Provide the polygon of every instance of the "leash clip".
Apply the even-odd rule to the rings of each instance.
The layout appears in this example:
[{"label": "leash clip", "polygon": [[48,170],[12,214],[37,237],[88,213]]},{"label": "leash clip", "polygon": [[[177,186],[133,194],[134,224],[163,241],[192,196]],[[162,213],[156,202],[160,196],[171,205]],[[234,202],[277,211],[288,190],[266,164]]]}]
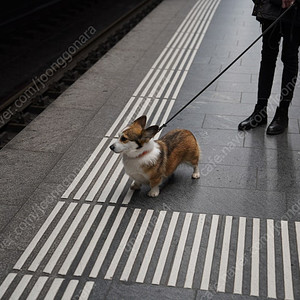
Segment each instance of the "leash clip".
[{"label": "leash clip", "polygon": [[165,122],[164,124],[160,126],[158,131],[160,131],[164,128],[168,126],[167,125]]}]

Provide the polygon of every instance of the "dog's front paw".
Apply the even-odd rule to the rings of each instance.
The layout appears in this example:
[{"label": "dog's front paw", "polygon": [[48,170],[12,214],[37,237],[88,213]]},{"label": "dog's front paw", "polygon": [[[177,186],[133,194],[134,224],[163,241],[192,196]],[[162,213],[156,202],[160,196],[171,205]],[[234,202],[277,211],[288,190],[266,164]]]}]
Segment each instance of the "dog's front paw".
[{"label": "dog's front paw", "polygon": [[200,173],[199,168],[196,164],[196,166],[194,166],[194,170],[192,176],[193,179],[199,179],[200,177]]},{"label": "dog's front paw", "polygon": [[155,187],[153,188],[148,192],[148,196],[150,197],[154,197],[153,198],[158,196],[159,194],[159,187]]},{"label": "dog's front paw", "polygon": [[139,190],[141,188],[141,184],[137,183],[138,182],[134,182],[132,183],[130,188],[132,189],[130,190]]},{"label": "dog's front paw", "polygon": [[200,177],[200,173],[198,172],[196,172],[192,174],[192,178],[195,179],[199,179]]}]

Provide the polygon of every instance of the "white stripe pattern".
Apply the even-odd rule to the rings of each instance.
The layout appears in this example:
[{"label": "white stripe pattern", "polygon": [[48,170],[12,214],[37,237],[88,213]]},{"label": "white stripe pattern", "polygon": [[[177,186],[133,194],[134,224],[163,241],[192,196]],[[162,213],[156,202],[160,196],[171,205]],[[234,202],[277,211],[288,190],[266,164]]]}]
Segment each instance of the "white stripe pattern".
[{"label": "white stripe pattern", "polygon": [[[283,291],[284,299],[294,299],[295,292],[299,293],[298,279],[291,266],[291,261],[298,260],[299,252],[291,253],[290,239],[296,240],[298,248],[300,224],[296,222],[294,231],[289,230],[291,223],[282,220],[276,228],[282,234],[274,236],[274,220],[251,219],[243,217],[222,216],[165,211],[146,210],[88,204],[83,203],[79,210],[76,203],[64,203],[61,209],[57,209],[57,214],[61,215],[57,221],[51,216],[52,222],[46,221],[47,226],[43,231],[53,228],[50,237],[57,231],[57,226],[52,226],[57,222],[60,232],[56,240],[48,238],[44,244],[34,243],[35,247],[26,249],[28,256],[20,269],[21,273],[10,273],[0,286],[0,299],[7,299],[9,294],[14,299],[22,298],[24,292],[31,286],[30,298],[37,299],[44,295],[45,299],[53,299],[60,289],[62,299],[68,299],[83,286],[79,287],[78,277],[72,278],[72,276],[82,276],[86,278],[101,278],[159,285],[165,283],[170,286],[210,290],[212,279],[218,284],[213,286],[220,292],[232,293],[243,295],[244,285],[243,275],[245,267],[249,272],[249,294],[259,297],[265,294],[270,298],[276,298],[280,289],[276,280],[276,270],[283,269]],[[31,270],[32,260],[37,262],[35,269],[40,270],[49,269],[54,280],[48,283],[50,277],[23,273]],[[51,251],[55,242],[61,254],[54,260]],[[61,275],[69,274],[70,280],[63,285],[65,278],[56,278],[55,269]],[[260,279],[262,273],[268,276],[264,287]],[[37,253],[38,261],[31,256],[32,251]],[[275,242],[282,246],[275,251]],[[88,294],[94,282],[88,284]],[[63,251],[66,245],[71,249],[67,252]],[[44,248],[42,261],[39,255]],[[275,261],[276,255],[281,254],[280,258]],[[266,257],[260,254],[266,250]]]},{"label": "white stripe pattern", "polygon": [[219,273],[217,291],[221,292],[225,292],[225,286],[227,278],[227,271],[229,255],[230,239],[231,235],[232,223],[232,216],[226,216],[226,221],[224,231],[223,241],[221,254],[220,265],[220,269]]}]

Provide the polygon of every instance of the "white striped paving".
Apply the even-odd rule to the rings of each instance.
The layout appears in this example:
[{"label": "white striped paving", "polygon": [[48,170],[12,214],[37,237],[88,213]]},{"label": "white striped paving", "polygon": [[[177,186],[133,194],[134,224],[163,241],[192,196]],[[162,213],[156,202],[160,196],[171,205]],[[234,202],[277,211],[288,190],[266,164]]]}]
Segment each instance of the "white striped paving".
[{"label": "white striped paving", "polygon": [[2,299],[3,295],[4,295],[11,284],[15,278],[17,274],[15,273],[9,273],[5,279],[2,283],[0,287],[0,299]]},{"label": "white striped paving", "polygon": [[[104,169],[98,178],[90,191],[87,196],[85,200],[88,201],[93,201],[97,193],[103,184],[104,183],[104,179],[108,176],[108,174],[111,170],[119,157],[119,155],[115,153],[113,153],[113,154],[109,161],[105,163],[107,164],[106,165]],[[108,147],[107,151],[111,151]]]},{"label": "white striped paving", "polygon": [[164,221],[166,215],[166,211],[160,211],[159,215],[150,240],[142,263],[140,267],[140,269],[136,279],[136,282],[143,282],[145,278],[154,250]]},{"label": "white striped paving", "polygon": [[[105,136],[110,137],[113,133],[122,119],[125,115],[127,111],[130,107],[135,99],[135,96],[134,96],[130,98],[130,99],[127,103],[122,111],[119,115],[118,117],[106,134]],[[150,70],[147,75],[150,76],[152,72],[152,70]],[[144,80],[148,77],[146,76]]]},{"label": "white striped paving", "polygon": [[76,187],[87,171],[94,161],[94,160],[100,152],[102,149],[107,140],[105,139],[103,139],[96,148],[83,167],[77,175],[71,184],[64,193],[61,198],[67,199]]},{"label": "white striped paving", "polygon": [[[136,113],[142,105],[143,101],[144,103],[144,99],[143,97],[139,97],[138,99],[131,110],[126,114],[127,116],[123,122],[122,121],[120,128],[119,126],[119,131],[120,131],[127,127],[133,120],[134,116],[136,117]],[[117,133],[115,136],[116,137],[118,137]]]},{"label": "white striped paving", "polygon": [[57,246],[50,259],[45,267],[43,271],[46,273],[51,273],[56,264],[66,247],[73,234],[89,207],[89,205],[87,204],[83,204],[77,214],[72,223],[65,234],[58,246]]},{"label": "white striped paving", "polygon": [[[97,201],[100,202],[105,202],[108,197],[110,193],[113,189],[113,187],[118,179],[123,169],[123,167],[122,163],[118,163],[117,167],[116,168],[110,178],[108,182],[102,192],[101,192]],[[110,203],[115,203],[116,201],[112,200],[116,198],[111,197],[113,198],[111,200],[110,198]],[[122,186],[122,191],[124,187],[125,186]]]},{"label": "white striped paving", "polygon": [[34,260],[28,269],[30,271],[36,271],[45,256],[55,240],[66,222],[73,211],[77,205],[77,203],[70,203],[67,208],[63,215],[50,235],[39,252],[36,256]]},{"label": "white striped paving", "polygon": [[252,242],[252,248],[251,255],[252,253],[251,274],[251,282],[250,295],[253,296],[259,296],[259,262],[260,242],[260,219],[254,217],[253,221]]},{"label": "white striped paving", "polygon": [[167,234],[166,235],[165,239],[158,262],[156,268],[152,281],[152,284],[159,284],[161,279],[161,278],[164,268],[169,250],[172,240],[177,222],[178,221],[179,213],[175,211],[172,215],[171,221],[170,221]]},{"label": "white striped paving", "polygon": [[[105,279],[116,279],[120,273],[120,280],[131,280],[141,283],[145,282],[155,284],[160,284],[164,273],[169,286],[177,286],[183,281],[184,288],[192,288],[210,290],[210,285],[213,259],[220,260],[214,265],[219,266],[215,273],[219,274],[217,292],[225,292],[227,270],[235,270],[234,284],[232,292],[238,294],[243,294],[243,265],[246,260],[245,255],[246,223],[249,227],[249,232],[252,238],[246,252],[251,254],[249,279],[250,287],[250,294],[260,297],[266,295],[270,298],[276,298],[278,289],[284,288],[284,299],[294,299],[294,289],[299,292],[297,272],[292,272],[291,261],[299,259],[299,251],[291,253],[289,241],[294,239],[299,247],[300,222],[294,223],[296,231],[289,231],[290,226],[294,224],[281,220],[281,235],[274,236],[274,220],[266,220],[266,232],[262,232],[262,220],[255,218],[250,220],[243,217],[238,218],[239,223],[233,223],[233,216],[224,216],[225,222],[220,222],[220,216],[214,214],[210,219],[203,214],[198,214],[161,211],[157,213],[152,210],[141,211],[137,208],[133,210],[126,207],[120,207],[117,213],[113,214],[114,207],[109,206],[105,208],[97,204],[91,209],[85,210],[92,205],[83,203],[73,220],[69,211],[68,218],[61,218],[58,223],[63,219],[64,224],[62,229],[65,233],[58,244],[58,257],[64,255],[64,261],[59,271],[59,275],[82,276],[86,266],[91,259],[94,261],[89,277],[96,278],[101,274],[105,274]],[[0,300],[5,295],[10,299],[20,299],[25,292],[30,295],[29,299],[37,299],[46,287],[49,277],[43,276],[36,279],[35,275],[10,273],[0,286]],[[94,225],[97,216],[102,209],[104,210],[90,239],[85,250],[78,259],[77,268],[74,274],[69,270],[88,233]],[[45,299],[54,299],[65,278],[55,278],[49,287],[44,292],[48,294]],[[62,299],[71,299],[78,285],[78,278],[70,278],[71,281],[66,284],[62,293]],[[277,286],[276,277],[275,253],[280,256],[277,260],[281,265],[277,268],[283,269],[283,286]],[[54,267],[59,267],[60,258],[53,261],[52,254],[45,269],[50,265],[53,273]],[[222,241],[221,248],[221,257],[214,256],[217,245],[216,239],[218,235]],[[199,274],[200,263],[200,251],[201,247],[205,252],[203,270]],[[89,211],[89,215],[76,240],[74,235],[86,216]],[[260,247],[262,242],[266,242],[266,258],[260,255]],[[262,285],[259,271],[266,271],[267,278],[266,284]],[[189,254],[187,270],[182,263],[184,253]],[[72,240],[74,241],[71,249],[68,253],[64,254],[65,246]],[[282,244],[280,249],[275,252],[275,239]],[[44,247],[37,242],[37,249],[33,249],[39,254]],[[90,282],[84,295],[89,294],[94,283]],[[52,240],[51,246],[48,238],[46,242],[48,251],[56,241]],[[237,238],[231,234],[233,225],[237,234]],[[109,229],[107,224],[115,214],[114,219]],[[105,238],[100,249],[95,245]],[[178,243],[173,241],[175,232],[178,237]],[[137,274],[136,279],[130,279],[132,273]],[[191,238],[192,244],[187,244],[187,237]],[[235,262],[229,259],[230,255],[235,256]],[[12,293],[11,297],[7,296],[8,290]],[[208,236],[202,234],[205,228]],[[44,257],[50,254],[45,250]],[[22,267],[22,273],[28,271]],[[178,222],[180,215],[183,222]],[[16,287],[11,292],[10,286]],[[229,244],[233,247],[229,252]],[[52,231],[58,231],[56,226]],[[259,239],[266,235],[266,239]],[[227,286],[226,293],[230,292]],[[149,234],[149,239],[144,238]],[[170,263],[166,264],[169,257]],[[56,274],[51,274],[52,279]],[[197,280],[193,277],[197,274]],[[31,285],[31,291],[27,291]],[[104,229],[106,234],[102,235]]]},{"label": "white striped paving", "polygon": [[80,200],[82,196],[88,188],[102,166],[111,152],[111,150],[107,147],[104,152],[99,159],[91,171],[88,176],[84,181],[79,189],[76,193],[73,199],[78,200]]},{"label": "white striped paving", "polygon": [[281,227],[282,243],[282,247],[283,267],[284,283],[285,295],[285,299],[294,299],[293,287],[292,272],[291,267],[290,244],[289,240],[288,223],[287,221],[281,221]]},{"label": "white striped paving", "polygon": [[180,237],[177,247],[177,249],[172,267],[168,283],[169,286],[175,286],[176,284],[182,258],[185,247],[186,240],[187,238],[192,217],[192,213],[186,213],[185,218]]},{"label": "white striped paving", "polygon": [[232,222],[232,216],[226,216],[226,219],[224,231],[223,241],[221,254],[218,281],[217,291],[220,292],[225,292],[226,283],[227,275],[227,271],[229,255],[230,240],[231,236]]},{"label": "white striped paving", "polygon": [[188,73],[187,71],[184,71],[180,78],[180,79],[172,96],[172,99],[176,99],[179,93],[185,79]]},{"label": "white striped paving", "polygon": [[[28,293],[26,299],[33,300],[40,299],[42,290],[45,288],[46,284],[50,277],[42,276],[38,277],[36,281],[29,291],[28,287],[31,281],[34,280],[34,275],[25,274],[21,278],[11,295],[8,295],[5,299],[16,300],[21,299],[25,299],[23,295],[24,293]],[[54,278],[49,288],[45,290],[46,296],[42,299],[48,300],[52,300],[56,297],[59,290],[62,284],[66,280],[63,278]],[[69,300],[73,299],[74,293],[80,281],[76,279],[71,279],[64,290],[62,295],[61,300]],[[6,278],[0,287],[0,299],[4,299],[3,297],[12,282],[16,277],[18,273],[10,273]],[[80,290],[78,295],[76,295],[76,298],[83,299],[88,299],[94,285],[94,282],[90,281],[86,281],[84,288]]]},{"label": "white striped paving", "polygon": [[245,238],[246,224],[246,218],[244,217],[240,217],[239,220],[239,229],[238,233],[237,250],[236,259],[235,270],[234,291],[232,291],[236,294],[242,294],[243,273],[244,259]]},{"label": "white striped paving", "polygon": [[104,278],[107,279],[112,279],[118,264],[121,258],[123,252],[127,244],[128,240],[136,222],[141,210],[139,209],[135,209],[128,224],[125,232],[119,245],[118,249],[117,249],[108,269]]},{"label": "white striped paving", "polygon": [[45,233],[49,226],[60,210],[63,206],[65,202],[58,202],[40,229],[21,256],[18,260],[16,264],[14,265],[14,269],[20,270],[32,252],[33,250],[37,245],[41,238]]},{"label": "white striped paving", "polygon": [[82,257],[76,269],[74,274],[77,276],[81,276],[87,265],[89,260],[104,229],[110,217],[110,216],[114,209],[114,207],[108,206],[105,211],[103,216],[91,240]]},{"label": "white striped paving", "polygon": [[[153,77],[149,81],[146,86],[144,90],[142,91],[141,96],[141,97],[145,97],[148,92],[150,88],[153,84],[154,81],[158,76],[161,71],[160,69],[157,69],[154,73]],[[131,119],[127,119],[127,122],[131,121],[129,120]]]},{"label": "white striped paving", "polygon": [[187,288],[192,288],[193,282],[196,266],[201,241],[204,224],[206,215],[202,214],[198,217],[197,229],[196,227],[196,229],[192,248],[188,266],[185,282],[184,287]]},{"label": "white striped paving", "polygon": [[30,293],[27,298],[27,299],[34,300],[38,298],[44,286],[48,279],[48,277],[44,276],[40,276],[42,277],[39,277],[32,289]]},{"label": "white striped paving", "polygon": [[128,205],[134,193],[135,192],[131,189],[128,189],[128,190],[123,200],[122,204],[127,205]]},{"label": "white striped paving", "polygon": [[[274,231],[274,220],[268,219],[267,222],[267,294],[269,298],[277,298],[276,289],[276,271],[275,256],[275,252]],[[299,254],[299,249],[298,252]]]},{"label": "white striped paving", "polygon": [[63,278],[55,278],[52,283],[50,289],[49,288],[48,292],[45,297],[44,300],[53,300],[55,297],[60,287],[64,280]]},{"label": "white striped paving", "polygon": [[76,240],[72,248],[69,252],[68,255],[65,260],[58,273],[62,275],[66,275],[74,259],[82,245],[89,231],[90,231],[93,224],[102,207],[101,205],[96,205],[93,209],[87,221],[80,234]]},{"label": "white striped paving", "polygon": [[[154,98],[159,98],[165,93],[164,98],[168,100],[177,98],[197,51],[214,12],[220,1],[198,1],[183,21],[160,55],[156,60],[149,71],[136,90],[110,129],[105,136],[110,138],[112,134],[128,125],[138,114],[142,114],[148,109],[147,117],[151,118],[158,101],[150,102]],[[96,195],[103,186],[103,190],[98,199],[99,203],[108,201],[114,203],[116,202],[116,196],[112,199],[108,199],[111,190],[113,190],[118,177],[121,173],[121,163],[115,164],[117,159],[114,155],[108,159],[110,151],[109,149],[105,149],[103,154],[94,167],[80,186],[74,197],[75,200],[80,200],[85,192],[89,192],[85,201],[93,201]],[[88,171],[93,161],[104,146],[105,142],[102,141],[96,151],[91,157],[78,175],[64,194],[62,198],[68,198],[83,178]],[[171,110],[165,111],[161,110],[159,115],[156,116],[152,123],[156,123],[161,116],[166,121]],[[118,186],[118,192],[126,187],[127,182],[124,178]],[[103,164],[106,164],[105,172],[98,173]],[[91,188],[91,184],[97,174],[98,179]],[[110,172],[115,165],[116,167],[116,172]],[[130,199],[127,198],[125,202],[129,203]],[[106,180],[110,175],[111,177]]]},{"label": "white striped paving", "polygon": [[300,268],[300,222],[295,222],[296,236],[297,246],[298,254],[299,270]]},{"label": "white striped paving", "polygon": [[[126,174],[124,174],[120,182],[115,190],[115,191],[110,200],[111,203],[116,203],[121,195],[124,189],[124,187],[127,183],[129,180],[129,176]],[[100,201],[103,199],[99,199],[99,201],[103,202],[107,199],[104,199],[104,201]],[[129,198],[129,200],[128,203],[130,200]],[[131,191],[130,189],[129,191]]]},{"label": "white striped paving", "polygon": [[79,282],[78,280],[70,280],[70,281],[61,299],[62,300],[71,300],[73,297],[73,295],[77,286]]},{"label": "white striped paving", "polygon": [[215,244],[217,232],[219,217],[218,215],[213,215],[212,220],[209,237],[208,244],[206,251],[206,255],[204,267],[202,275],[202,279],[200,288],[204,290],[208,290],[209,286],[211,271],[214,254]]},{"label": "white striped paving", "polygon": [[5,294],[7,290],[15,278],[17,274],[15,273],[9,273],[5,279],[2,283],[0,287],[0,299],[2,299],[4,294]]},{"label": "white striped paving", "polygon": [[10,297],[11,300],[18,300],[20,298],[27,286],[32,277],[32,275],[24,275],[19,283]]},{"label": "white striped paving", "polygon": [[95,283],[91,281],[88,281],[85,285],[80,295],[79,300],[85,300],[89,299],[89,297]]},{"label": "white striped paving", "polygon": [[134,263],[139,250],[146,233],[149,223],[153,214],[153,210],[147,210],[147,212],[145,216],[142,224],[139,231],[131,250],[130,254],[128,258],[125,266],[121,275],[120,280],[124,280],[127,281],[129,277]]},{"label": "white striped paving", "polygon": [[114,237],[125,213],[127,208],[121,207],[108,235],[102,248],[99,254],[92,270],[90,274],[91,277],[97,277],[100,270],[110,247]]},{"label": "white striped paving", "polygon": [[172,91],[173,91],[174,87],[178,80],[178,79],[182,72],[180,71],[176,71],[175,75],[170,83],[169,87],[164,97],[167,98],[169,98]]}]

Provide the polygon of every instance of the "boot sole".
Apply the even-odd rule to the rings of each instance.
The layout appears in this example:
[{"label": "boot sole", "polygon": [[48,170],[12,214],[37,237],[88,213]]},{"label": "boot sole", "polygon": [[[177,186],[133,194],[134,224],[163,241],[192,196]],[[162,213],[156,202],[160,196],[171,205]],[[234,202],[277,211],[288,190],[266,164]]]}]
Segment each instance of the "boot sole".
[{"label": "boot sole", "polygon": [[283,130],[275,132],[271,132],[267,130],[266,133],[268,135],[277,135],[281,134],[285,132],[287,128],[284,128]]},{"label": "boot sole", "polygon": [[262,123],[261,123],[254,127],[252,126],[245,126],[243,127],[239,125],[238,128],[238,130],[243,131],[257,128],[258,127],[264,126],[268,123],[266,122]]}]

